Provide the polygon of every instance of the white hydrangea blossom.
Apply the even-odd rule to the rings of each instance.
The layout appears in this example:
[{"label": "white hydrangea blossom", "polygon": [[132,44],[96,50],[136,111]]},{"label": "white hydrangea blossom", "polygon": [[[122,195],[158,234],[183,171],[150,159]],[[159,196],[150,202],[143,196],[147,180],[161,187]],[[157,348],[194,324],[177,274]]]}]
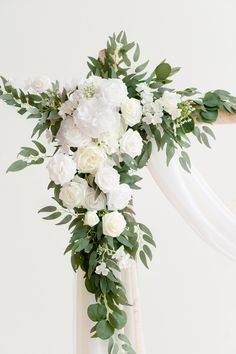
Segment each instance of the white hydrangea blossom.
[{"label": "white hydrangea blossom", "polygon": [[106,266],[106,263],[105,262],[101,262],[100,265],[97,266],[95,272],[96,274],[100,275],[107,276],[109,272],[109,270]]}]

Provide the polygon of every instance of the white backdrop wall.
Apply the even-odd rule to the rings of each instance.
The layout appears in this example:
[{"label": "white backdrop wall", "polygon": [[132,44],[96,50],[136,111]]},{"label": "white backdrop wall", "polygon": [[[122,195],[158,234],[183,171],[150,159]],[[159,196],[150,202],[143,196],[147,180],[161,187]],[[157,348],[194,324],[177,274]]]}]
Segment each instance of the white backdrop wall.
[{"label": "white backdrop wall", "polygon": [[[86,55],[96,55],[97,51],[104,46],[106,37],[113,32],[125,29],[130,39],[139,41],[144,59],[149,58],[153,66],[166,57],[171,64],[184,67],[175,80],[175,86],[179,88],[195,86],[203,91],[214,88],[227,88],[236,95],[236,35],[235,22],[236,2],[232,0],[165,1],[157,0],[136,1],[112,0],[91,1],[71,0],[64,1],[56,0],[0,0],[0,73],[21,83],[27,78],[36,74],[45,74],[63,81],[75,77],[81,77],[87,72]],[[36,167],[17,174],[5,175],[6,168],[13,161],[20,146],[29,144],[31,131],[34,123],[17,115],[13,109],[0,104],[1,134],[0,177],[1,181],[0,278],[0,354],[73,354],[73,327],[74,277],[69,265],[69,258],[61,256],[68,240],[66,228],[53,226],[48,222],[42,221],[36,213],[39,208],[50,203],[46,188],[48,179],[46,170]],[[158,245],[150,271],[140,269],[140,280],[144,326],[148,354],[226,354],[236,354],[236,264],[220,255],[197,238],[157,188],[148,173],[144,170],[142,188],[135,196],[135,206],[138,218],[150,226],[156,237]],[[212,186],[226,202],[236,207],[236,172],[234,151],[236,147],[236,127],[217,127],[215,131],[217,136],[211,152],[194,143],[192,150],[192,159]]]}]

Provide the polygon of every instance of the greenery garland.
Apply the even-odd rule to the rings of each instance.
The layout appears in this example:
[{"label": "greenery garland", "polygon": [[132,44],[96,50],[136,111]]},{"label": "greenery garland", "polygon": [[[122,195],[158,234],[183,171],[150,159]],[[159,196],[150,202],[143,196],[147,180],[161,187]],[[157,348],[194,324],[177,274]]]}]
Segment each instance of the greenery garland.
[{"label": "greenery garland", "polygon": [[[177,151],[180,164],[187,172],[191,172],[191,164],[187,149],[190,145],[189,134],[194,134],[198,141],[210,147],[208,137],[215,137],[208,124],[216,122],[220,110],[232,114],[236,113],[236,98],[224,90],[209,91],[203,96],[194,88],[188,88],[182,91],[176,91],[166,86],[172,83],[172,76],[181,69],[177,67],[172,68],[166,61],[161,62],[149,76],[145,70],[149,61],[139,64],[140,46],[134,42],[128,43],[126,35],[123,31],[108,38],[106,49],[100,51],[98,58],[89,57],[88,66],[90,70],[86,79],[74,84],[61,87],[58,82],[51,83],[49,79],[41,77],[30,81],[26,90],[16,88],[5,78],[1,76],[0,99],[9,105],[16,107],[18,113],[36,121],[32,134],[34,147],[22,147],[17,159],[6,171],[19,171],[31,165],[39,165],[49,158],[48,168],[51,181],[47,188],[53,191],[53,201],[57,203],[43,208],[38,213],[46,213],[45,220],[53,220],[61,218],[57,225],[67,224],[71,235],[69,244],[64,253],[71,252],[71,263],[75,272],[80,267],[84,273],[85,285],[88,291],[94,294],[96,302],[88,307],[88,316],[95,323],[91,330],[92,336],[108,341],[108,354],[135,353],[129,340],[121,331],[126,326],[127,316],[122,306],[130,305],[118,273],[139,257],[146,268],[152,257],[151,246],[156,247],[151,231],[143,224],[136,221],[132,205],[131,189],[139,189],[138,182],[142,179],[136,172],[147,164],[152,151],[153,142],[159,150],[165,148],[168,165]],[[50,144],[54,149],[53,155],[48,156],[45,146],[38,140],[44,132],[50,137]],[[208,125],[196,125],[197,120]]]}]

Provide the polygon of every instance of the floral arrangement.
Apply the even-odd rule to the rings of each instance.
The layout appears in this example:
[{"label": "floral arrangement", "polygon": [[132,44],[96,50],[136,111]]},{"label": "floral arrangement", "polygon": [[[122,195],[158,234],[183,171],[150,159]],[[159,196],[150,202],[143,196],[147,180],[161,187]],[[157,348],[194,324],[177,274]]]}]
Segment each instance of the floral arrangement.
[{"label": "floral arrangement", "polygon": [[[139,257],[144,265],[148,268],[148,261],[152,259],[151,247],[156,245],[149,228],[136,220],[132,204],[132,191],[140,188],[137,183],[142,179],[136,172],[147,164],[154,144],[160,149],[165,149],[168,165],[176,152],[183,168],[190,173],[191,167],[190,158],[186,151],[190,145],[189,134],[194,134],[200,143],[210,147],[208,137],[215,137],[208,125],[196,125],[197,121],[205,123],[212,123],[216,121],[220,109],[232,114],[236,112],[236,98],[223,90],[215,90],[202,95],[194,88],[188,88],[182,91],[173,90],[169,86],[172,76],[179,71],[178,67],[173,68],[164,60],[149,75],[144,71],[149,62],[138,64],[140,54],[139,45],[133,42],[129,44],[125,32],[109,37],[106,49],[100,51],[98,58],[89,57],[89,72],[87,78],[62,86],[57,82],[53,83],[46,77],[38,77],[28,81],[25,89],[16,88],[1,76],[0,96],[1,100],[17,109],[18,113],[36,121],[32,135],[34,147],[22,147],[17,159],[6,171],[19,171],[31,165],[38,165],[49,159],[47,165],[50,181],[48,188],[53,194],[54,205],[44,207],[38,212],[45,213],[45,220],[58,220],[57,225],[67,224],[71,235],[69,244],[64,253],[71,252],[71,261],[74,272],[80,267],[84,273],[85,285],[88,291],[94,294],[96,302],[88,307],[88,316],[95,323],[91,331],[92,335],[108,341],[108,352],[114,354],[135,353],[129,340],[122,332],[127,322],[127,316],[124,307],[130,304],[119,276],[120,271],[128,267]],[[46,135],[53,152],[48,155],[45,146],[38,140],[42,134]]]}]

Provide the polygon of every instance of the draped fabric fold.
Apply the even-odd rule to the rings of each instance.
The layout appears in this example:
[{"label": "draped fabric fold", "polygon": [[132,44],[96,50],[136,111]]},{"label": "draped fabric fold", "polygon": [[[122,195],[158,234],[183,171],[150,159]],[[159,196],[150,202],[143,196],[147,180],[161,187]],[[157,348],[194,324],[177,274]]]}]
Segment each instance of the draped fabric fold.
[{"label": "draped fabric fold", "polygon": [[155,181],[161,190],[170,202],[184,219],[192,228],[201,239],[231,259],[236,260],[236,216],[224,204],[206,182],[194,166],[192,168],[191,174],[185,172],[179,164],[175,157],[167,168],[166,163],[166,155],[164,151],[158,151],[154,143],[154,148],[149,163],[148,168]]}]

